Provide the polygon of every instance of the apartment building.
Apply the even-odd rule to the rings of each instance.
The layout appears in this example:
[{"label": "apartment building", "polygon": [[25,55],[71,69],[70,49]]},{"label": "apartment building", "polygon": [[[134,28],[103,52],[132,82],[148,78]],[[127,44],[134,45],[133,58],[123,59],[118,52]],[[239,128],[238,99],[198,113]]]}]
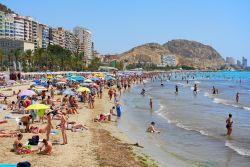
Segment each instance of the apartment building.
[{"label": "apartment building", "polygon": [[65,48],[71,51],[72,52],[77,52],[78,50],[78,39],[73,33],[69,31],[65,31]]},{"label": "apartment building", "polygon": [[[58,45],[71,51],[72,52],[84,52],[86,59],[86,63],[90,62],[93,56],[93,51],[91,37],[91,32],[85,28],[79,27],[75,27],[73,32],[64,30],[63,27],[53,28],[48,26],[44,24],[39,23],[31,17],[27,16],[22,16],[14,14],[6,14],[0,10],[0,39],[8,39],[15,40],[18,42],[8,41],[3,41],[2,46],[14,45],[15,47],[25,45],[20,43],[20,41],[24,41],[28,45],[33,42],[34,46],[34,49],[42,48],[46,50],[49,45]],[[12,47],[8,47],[6,50],[7,51]]]},{"label": "apartment building", "polygon": [[78,26],[73,29],[74,36],[75,35],[79,40],[79,52],[84,52],[84,54],[87,59],[87,60],[88,65],[93,58],[92,47],[91,33],[88,29],[81,27]]},{"label": "apartment building", "polygon": [[18,40],[24,40],[24,18],[25,17],[21,16],[14,15],[14,20],[15,32],[14,30],[15,34],[15,39]]},{"label": "apartment building", "polygon": [[5,38],[5,13],[1,11],[0,12],[0,38]]},{"label": "apartment building", "polygon": [[5,38],[10,39],[14,39],[15,37],[15,31],[14,16],[16,15],[10,14],[6,14],[5,17]]},{"label": "apartment building", "polygon": [[33,39],[32,34],[33,36],[32,29],[32,23],[33,19],[32,18],[28,16],[29,17],[24,17],[24,41],[31,42],[33,42]]}]

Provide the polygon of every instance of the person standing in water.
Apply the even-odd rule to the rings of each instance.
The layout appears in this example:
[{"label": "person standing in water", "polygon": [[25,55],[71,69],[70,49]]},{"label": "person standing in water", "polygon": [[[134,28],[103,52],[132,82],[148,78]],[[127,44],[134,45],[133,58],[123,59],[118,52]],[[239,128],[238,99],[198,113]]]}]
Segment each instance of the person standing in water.
[{"label": "person standing in water", "polygon": [[232,126],[233,122],[232,118],[232,114],[229,114],[229,116],[226,121],[227,135],[230,136],[232,132]]},{"label": "person standing in water", "polygon": [[150,98],[150,102],[149,103],[151,111],[153,108],[153,103],[152,98]]},{"label": "person standing in water", "polygon": [[178,95],[178,85],[176,85],[175,88],[175,94]]},{"label": "person standing in water", "polygon": [[193,91],[194,95],[197,95],[197,84],[194,84],[194,88]]},{"label": "person standing in water", "polygon": [[240,95],[238,91],[236,94],[236,103],[239,103],[239,95]]}]

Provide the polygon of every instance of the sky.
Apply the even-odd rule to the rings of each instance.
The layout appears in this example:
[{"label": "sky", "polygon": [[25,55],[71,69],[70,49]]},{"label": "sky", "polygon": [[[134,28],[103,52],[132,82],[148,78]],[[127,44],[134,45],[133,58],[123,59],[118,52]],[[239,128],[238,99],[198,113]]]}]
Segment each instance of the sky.
[{"label": "sky", "polygon": [[53,27],[61,26],[68,30],[72,30],[76,26],[82,26],[88,28],[92,33],[92,39],[95,45],[95,49],[102,54],[113,53],[122,53],[136,46],[151,42],[163,44],[168,41],[175,39],[184,39],[197,41],[215,48],[224,58],[230,56],[241,60],[243,56],[250,60],[250,0],[0,0],[0,2],[13,10],[20,15],[31,16],[40,22]]}]

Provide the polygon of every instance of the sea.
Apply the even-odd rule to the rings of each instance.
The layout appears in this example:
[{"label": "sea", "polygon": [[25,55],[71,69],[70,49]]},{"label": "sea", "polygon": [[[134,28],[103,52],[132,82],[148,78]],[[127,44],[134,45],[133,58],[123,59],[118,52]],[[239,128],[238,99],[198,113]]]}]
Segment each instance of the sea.
[{"label": "sea", "polygon": [[[149,80],[145,81],[145,84],[134,86],[131,90],[127,90],[123,95],[121,99],[123,110],[122,118],[118,121],[118,126],[129,138],[133,143],[137,142],[144,147],[141,151],[148,155],[162,166],[173,167],[250,167],[250,72],[185,72],[183,73],[172,73],[170,79],[163,75],[153,81]],[[230,112],[233,117],[233,131],[231,137],[226,136],[226,120]],[[161,133],[146,133],[146,129],[153,120],[156,124],[156,127]],[[193,92],[193,87],[195,83],[198,87],[198,92],[196,96]],[[235,96],[238,91],[240,95],[239,103],[236,103]],[[151,97],[153,100],[153,110],[150,110],[149,101]],[[215,96],[212,92],[213,85],[219,91]],[[145,97],[140,94],[143,87],[146,91]],[[178,85],[179,91],[177,95],[175,92],[175,86]],[[186,78],[189,82],[187,84]]]}]

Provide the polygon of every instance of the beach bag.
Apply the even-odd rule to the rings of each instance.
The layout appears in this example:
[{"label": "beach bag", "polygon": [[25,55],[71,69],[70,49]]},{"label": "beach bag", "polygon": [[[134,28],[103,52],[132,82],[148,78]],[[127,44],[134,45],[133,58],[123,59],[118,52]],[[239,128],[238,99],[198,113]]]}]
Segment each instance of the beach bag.
[{"label": "beach bag", "polygon": [[27,139],[29,140],[29,143],[27,144],[32,145],[38,145],[39,141],[39,136],[38,135],[34,135],[34,137],[33,135],[31,139]]}]

